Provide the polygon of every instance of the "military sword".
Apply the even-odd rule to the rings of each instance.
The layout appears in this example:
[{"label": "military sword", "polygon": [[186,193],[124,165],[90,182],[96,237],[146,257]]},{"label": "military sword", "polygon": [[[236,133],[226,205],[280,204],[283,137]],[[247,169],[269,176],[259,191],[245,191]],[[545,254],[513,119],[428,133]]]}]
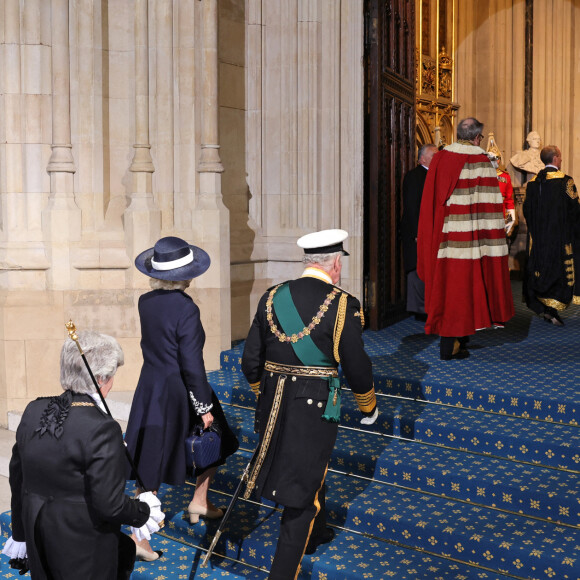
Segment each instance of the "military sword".
[{"label": "military sword", "polygon": [[201,567],[205,567],[215,548],[220,537],[226,526],[227,521],[231,514],[232,510],[240,495],[245,482],[248,480],[251,466],[259,451],[261,445],[258,445],[243,472],[241,478],[235,491],[213,539],[207,552],[202,560]]}]

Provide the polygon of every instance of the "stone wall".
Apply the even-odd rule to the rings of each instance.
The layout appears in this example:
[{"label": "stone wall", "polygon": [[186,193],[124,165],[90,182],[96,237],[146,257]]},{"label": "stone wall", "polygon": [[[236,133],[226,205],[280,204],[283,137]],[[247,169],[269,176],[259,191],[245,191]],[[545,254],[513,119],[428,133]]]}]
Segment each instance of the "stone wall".
[{"label": "stone wall", "polygon": [[91,328],[117,336],[126,352],[126,363],[116,379],[116,389],[134,389],[141,365],[137,296],[148,289],[148,282],[132,265],[135,256],[163,235],[179,235],[205,248],[212,258],[212,266],[189,290],[199,304],[207,337],[205,356],[208,369],[219,366],[219,352],[247,333],[259,296],[271,284],[298,275],[302,269],[296,238],[315,229],[342,227],[350,232],[342,286],[360,295],[362,288],[363,126],[363,5],[356,0],[76,0],[5,0],[0,7],[0,240],[0,423],[4,423],[7,409],[22,409],[27,401],[39,395],[58,392],[58,352],[67,335],[63,324],[71,317],[79,329]]},{"label": "stone wall", "polygon": [[347,244],[351,257],[346,259],[342,282],[344,287],[360,296],[362,289],[363,137],[363,3],[353,0],[248,0],[246,4],[246,63],[247,69],[246,158],[248,209],[247,220],[241,212],[240,221],[232,224],[232,309],[236,313],[232,329],[234,338],[244,338],[260,296],[270,285],[299,275],[302,269],[296,239],[305,233],[326,228],[344,228],[351,234]]},{"label": "stone wall", "polygon": [[[485,124],[485,135],[492,131],[507,161],[525,144],[524,124],[525,0],[492,0],[476,3],[466,0],[458,0],[457,99],[461,106],[458,118],[473,115]],[[580,173],[579,117],[577,113],[580,106],[580,72],[575,64],[580,56],[580,41],[574,33],[574,24],[580,16],[580,5],[570,0],[554,0],[554,2],[534,2],[533,27],[533,60],[532,129],[540,134],[544,145],[553,144],[560,146],[563,154],[563,171],[573,176]],[[525,175],[508,165],[515,186],[522,185]]]},{"label": "stone wall", "polygon": [[[36,396],[58,392],[58,352],[67,335],[63,324],[71,317],[79,329],[91,328],[117,336],[125,350],[126,364],[118,373],[116,389],[132,389],[136,384],[141,362],[137,297],[148,288],[148,280],[133,268],[133,258],[163,235],[179,235],[204,248],[212,257],[212,268],[192,284],[191,293],[200,306],[207,337],[205,355],[208,369],[219,366],[219,352],[231,344],[230,279],[230,213],[222,200],[222,164],[219,137],[227,141],[227,163],[232,169],[227,186],[239,192],[243,171],[244,62],[243,15],[244,1],[128,0],[6,0],[0,4],[0,284],[0,424],[6,421],[6,410],[19,409]],[[234,140],[227,131],[218,134],[218,118],[224,127],[236,129]],[[237,121],[233,124],[229,116],[234,96]],[[219,83],[228,87],[217,101]],[[219,21],[226,34],[218,38]]]}]

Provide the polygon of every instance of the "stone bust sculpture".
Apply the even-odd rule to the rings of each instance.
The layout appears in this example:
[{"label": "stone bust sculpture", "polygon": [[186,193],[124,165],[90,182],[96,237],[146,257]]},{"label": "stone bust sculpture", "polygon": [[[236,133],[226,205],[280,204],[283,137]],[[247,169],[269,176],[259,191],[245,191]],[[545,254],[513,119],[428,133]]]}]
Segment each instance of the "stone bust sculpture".
[{"label": "stone bust sculpture", "polygon": [[538,174],[544,167],[544,163],[540,160],[541,140],[540,136],[537,132],[533,131],[528,134],[526,140],[530,148],[516,153],[510,160],[511,164],[516,168],[528,173]]}]

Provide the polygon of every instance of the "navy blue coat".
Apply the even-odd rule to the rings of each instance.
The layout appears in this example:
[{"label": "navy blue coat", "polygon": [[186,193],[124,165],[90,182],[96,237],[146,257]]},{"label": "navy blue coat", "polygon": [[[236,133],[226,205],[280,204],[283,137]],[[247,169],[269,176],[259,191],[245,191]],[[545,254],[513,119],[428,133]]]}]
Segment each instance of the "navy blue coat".
[{"label": "navy blue coat", "polygon": [[142,337],[141,344],[144,361],[131,409],[125,440],[144,484],[148,490],[157,490],[161,482],[169,484],[183,484],[185,480],[187,471],[184,442],[195,422],[199,422],[201,415],[210,411],[223,430],[222,437],[223,459],[237,449],[237,441],[229,429],[218,401],[207,379],[203,357],[205,334],[201,323],[199,308],[188,295],[179,290],[154,290],[140,297],[139,304]]}]

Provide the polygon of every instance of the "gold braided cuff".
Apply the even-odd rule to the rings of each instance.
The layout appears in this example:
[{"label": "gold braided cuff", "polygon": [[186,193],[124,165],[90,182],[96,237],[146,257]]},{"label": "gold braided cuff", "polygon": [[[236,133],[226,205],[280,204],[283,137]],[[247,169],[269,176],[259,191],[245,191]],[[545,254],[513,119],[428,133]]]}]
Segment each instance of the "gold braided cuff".
[{"label": "gold braided cuff", "polygon": [[256,396],[259,396],[260,394],[260,389],[261,381],[257,381],[259,382],[251,383],[250,382],[250,386],[253,392]]},{"label": "gold braided cuff", "polygon": [[353,392],[354,397],[361,412],[365,413],[369,413],[373,411],[376,406],[376,397],[374,387],[371,390],[363,394],[355,393]]}]

